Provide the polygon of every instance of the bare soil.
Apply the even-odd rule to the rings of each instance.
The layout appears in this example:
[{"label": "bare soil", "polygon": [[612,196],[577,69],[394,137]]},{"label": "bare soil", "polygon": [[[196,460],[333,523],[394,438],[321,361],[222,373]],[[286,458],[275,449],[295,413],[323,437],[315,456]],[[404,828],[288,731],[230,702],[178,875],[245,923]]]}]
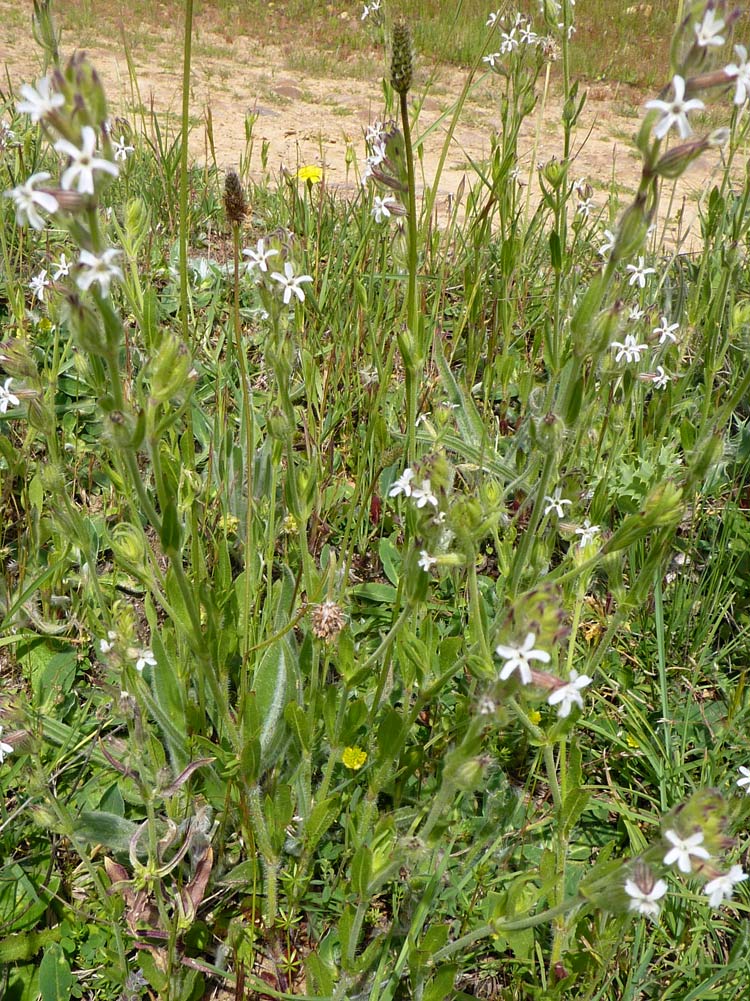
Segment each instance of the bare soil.
[{"label": "bare soil", "polygon": [[[191,81],[191,152],[198,161],[210,155],[204,126],[210,112],[215,159],[221,168],[236,167],[250,155],[250,171],[258,180],[262,177],[261,149],[267,145],[267,172],[270,176],[311,163],[324,167],[327,185],[355,192],[366,152],[363,136],[367,125],[381,116],[381,87],[378,79],[364,81],[344,74],[347,67],[336,66],[336,78],[289,69],[289,52],[282,46],[262,46],[249,36],[217,34],[196,23]],[[182,25],[166,21],[139,44],[129,35],[137,86],[130,79],[124,45],[117,39],[88,34],[85,48],[105,84],[112,111],[138,126],[141,111],[154,108],[168,127],[177,128],[181,105],[181,69]],[[591,85],[574,135],[572,178],[586,178],[593,188],[595,212],[606,213],[607,192],[614,183],[624,201],[637,185],[640,164],[632,141],[641,119],[645,97],[628,87],[606,82]],[[443,209],[468,172],[468,184],[476,178],[469,164],[487,160],[492,134],[499,126],[498,103],[501,81],[485,73],[476,81],[455,132],[439,187],[438,208]],[[432,184],[450,118],[441,119],[460,93],[467,74],[450,67],[421,67],[423,82],[431,81],[420,115],[416,134],[427,133],[421,164],[423,183]],[[718,154],[711,153],[689,169],[674,189],[663,191],[660,218],[669,242],[689,246],[696,238],[698,201],[709,190],[719,165]],[[40,53],[29,30],[18,30],[18,5],[0,0],[0,52],[7,77],[15,89],[40,75]],[[533,164],[561,156],[560,101],[553,84],[549,98],[527,120],[521,132],[519,164],[522,178]],[[256,114],[252,147],[246,143],[245,118]],[[70,29],[63,37],[63,54],[72,52]],[[297,51],[294,65],[305,61]]]}]

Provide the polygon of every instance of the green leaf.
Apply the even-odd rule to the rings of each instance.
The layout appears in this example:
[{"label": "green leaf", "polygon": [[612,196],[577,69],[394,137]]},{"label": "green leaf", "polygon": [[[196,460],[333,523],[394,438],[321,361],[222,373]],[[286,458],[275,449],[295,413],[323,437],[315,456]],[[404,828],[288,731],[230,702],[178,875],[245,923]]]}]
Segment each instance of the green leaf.
[{"label": "green leaf", "polygon": [[86,842],[101,844],[113,851],[128,851],[131,840],[139,825],[114,814],[103,811],[83,811],[77,819],[75,832],[77,837]]},{"label": "green leaf", "polygon": [[336,798],[330,797],[315,804],[311,811],[305,827],[304,838],[308,855],[312,853],[317,845],[336,818],[340,815],[341,808],[340,803]]},{"label": "green leaf", "polygon": [[287,695],[289,679],[288,663],[290,648],[284,640],[271,646],[265,653],[256,668],[253,681],[253,689],[256,693],[257,705],[261,720],[260,744],[263,752],[267,751],[276,733],[277,726],[285,706],[289,700]]},{"label": "green leaf", "polygon": [[438,969],[429,983],[425,988],[422,997],[423,1001],[444,1001],[444,999],[454,996],[454,987],[456,975],[458,971],[458,965],[443,965]]},{"label": "green leaf", "polygon": [[42,1001],[69,1001],[74,980],[67,960],[61,946],[57,943],[53,943],[46,948],[40,966],[39,985]]},{"label": "green leaf", "polygon": [[370,880],[372,872],[372,853],[367,845],[363,844],[357,849],[351,863],[351,880],[352,888],[361,901],[367,899]]}]

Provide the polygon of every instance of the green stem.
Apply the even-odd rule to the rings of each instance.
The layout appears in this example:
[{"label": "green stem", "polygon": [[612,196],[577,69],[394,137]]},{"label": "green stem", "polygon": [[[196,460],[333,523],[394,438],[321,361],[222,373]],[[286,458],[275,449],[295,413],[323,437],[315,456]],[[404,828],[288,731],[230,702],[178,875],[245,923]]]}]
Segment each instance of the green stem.
[{"label": "green stem", "polygon": [[188,306],[188,265],[187,260],[188,238],[188,143],[192,30],[193,8],[193,0],[185,0],[185,13],[183,57],[181,136],[182,141],[180,167],[179,216],[180,307],[180,318],[185,344],[189,339]]},{"label": "green stem", "polygon": [[411,463],[416,459],[415,444],[416,411],[419,373],[421,367],[422,349],[419,327],[419,306],[417,294],[417,243],[416,192],[414,162],[408,106],[408,92],[401,92],[400,97],[400,109],[406,156],[408,193],[407,216],[408,252],[407,324],[410,344],[409,357],[404,357],[407,412],[407,461]]}]

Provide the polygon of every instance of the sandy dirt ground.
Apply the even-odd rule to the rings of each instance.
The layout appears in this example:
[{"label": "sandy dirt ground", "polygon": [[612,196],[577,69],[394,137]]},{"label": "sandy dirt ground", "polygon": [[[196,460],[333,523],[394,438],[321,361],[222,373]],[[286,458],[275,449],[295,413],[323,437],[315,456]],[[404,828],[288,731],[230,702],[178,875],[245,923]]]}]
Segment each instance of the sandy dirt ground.
[{"label": "sandy dirt ground", "polygon": [[[327,185],[354,192],[366,153],[364,134],[367,125],[382,116],[380,79],[365,81],[351,77],[324,78],[290,66],[284,47],[262,47],[248,36],[229,37],[203,29],[199,21],[195,24],[193,70],[191,80],[191,151],[197,160],[205,159],[208,149],[205,124],[210,113],[216,161],[221,168],[236,167],[250,155],[250,171],[257,179],[262,175],[261,150],[266,145],[269,176],[310,163],[324,166]],[[639,165],[633,142],[647,96],[614,84],[598,83],[587,87],[587,101],[575,130],[571,179],[586,178],[594,190],[593,213],[606,213],[608,186],[614,181],[624,200],[637,184]],[[176,129],[181,105],[181,26],[167,22],[143,44],[131,43],[130,55],[136,71],[137,89],[133,87],[122,41],[87,34],[85,48],[105,84],[113,115],[121,115],[138,127],[138,107],[155,110]],[[487,160],[492,133],[497,129],[501,79],[481,73],[463,110],[439,184],[438,209],[443,210],[469,171],[468,184],[476,178],[469,165]],[[450,118],[442,118],[460,93],[467,74],[449,67],[419,67],[423,79],[433,76],[418,122],[417,134],[430,132],[423,149],[423,179],[431,185]],[[688,248],[696,237],[699,199],[709,191],[719,163],[714,151],[689,169],[675,189],[663,192],[659,215],[670,243],[681,233]],[[533,164],[561,155],[560,101],[553,93],[525,122],[520,136],[519,163],[522,178],[534,174]],[[18,5],[0,0],[0,53],[7,77],[15,88],[38,77],[41,59],[30,33],[10,26],[18,20]],[[252,148],[246,143],[246,116],[255,115]],[[63,37],[63,53],[68,56],[74,49],[69,30]],[[295,65],[305,64],[304,55],[297,54]]]}]

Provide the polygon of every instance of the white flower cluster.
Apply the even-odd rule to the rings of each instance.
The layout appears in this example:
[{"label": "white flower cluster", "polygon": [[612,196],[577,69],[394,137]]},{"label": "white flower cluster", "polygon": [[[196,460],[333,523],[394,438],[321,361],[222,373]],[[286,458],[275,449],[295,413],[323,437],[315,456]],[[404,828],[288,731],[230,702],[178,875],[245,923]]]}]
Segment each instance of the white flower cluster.
[{"label": "white flower cluster", "polygon": [[[120,172],[117,164],[96,155],[97,135],[92,126],[86,125],[81,129],[81,143],[80,147],[66,139],[58,139],[53,148],[68,159],[60,179],[61,192],[74,192],[82,196],[95,194],[95,173],[104,173],[116,178]],[[44,229],[46,221],[41,212],[53,215],[59,211],[61,194],[40,186],[52,178],[47,171],[32,174],[26,181],[3,194],[14,202],[18,226],[28,224],[38,232]],[[76,283],[82,291],[86,291],[98,283],[102,297],[108,297],[112,280],[123,280],[123,272],[115,262],[122,252],[110,247],[99,254],[83,249],[77,262]],[[19,89],[23,99],[16,104],[18,112],[28,114],[33,123],[39,123],[58,113],[65,101],[63,94],[53,91],[50,77],[44,77],[37,81],[36,89],[26,84]],[[52,285],[45,268],[30,281],[29,287],[33,297],[43,303],[46,289]],[[125,158],[133,148],[125,146],[123,137],[116,146],[115,159]],[[64,254],[53,278],[58,280],[70,272]]]},{"label": "white flower cluster", "polygon": [[580,692],[591,683],[593,679],[572,669],[567,683],[548,675],[538,675],[535,680],[531,664],[533,660],[547,665],[551,659],[550,653],[536,647],[537,638],[533,632],[529,632],[522,644],[499,644],[495,650],[496,655],[505,661],[499,675],[501,681],[508,680],[514,672],[517,672],[522,685],[529,685],[536,681],[552,689],[547,699],[549,705],[558,707],[557,713],[560,718],[568,718],[574,705],[583,710],[583,698]]},{"label": "white flower cluster", "polygon": [[[287,261],[284,265],[284,272],[270,272],[270,278],[278,283],[280,292],[283,288],[283,301],[287,306],[291,301],[293,295],[301,302],[305,302],[305,293],[301,286],[305,283],[309,283],[314,280],[309,274],[296,275],[293,264]],[[266,275],[269,271],[268,262],[271,257],[278,255],[278,250],[265,246],[265,241],[262,237],[257,242],[255,249],[249,248],[243,249],[242,255],[247,258],[246,273],[253,273],[256,269]]]},{"label": "white flower cluster", "polygon": [[[483,61],[494,69],[497,63],[502,60],[503,56],[511,54],[524,46],[535,46],[540,44],[542,40],[532,29],[532,22],[520,13],[516,13],[512,24],[508,25],[508,30],[502,30],[500,34],[500,41],[499,50],[483,57]],[[489,27],[501,26],[506,18],[498,11],[490,14],[486,23]]]}]

